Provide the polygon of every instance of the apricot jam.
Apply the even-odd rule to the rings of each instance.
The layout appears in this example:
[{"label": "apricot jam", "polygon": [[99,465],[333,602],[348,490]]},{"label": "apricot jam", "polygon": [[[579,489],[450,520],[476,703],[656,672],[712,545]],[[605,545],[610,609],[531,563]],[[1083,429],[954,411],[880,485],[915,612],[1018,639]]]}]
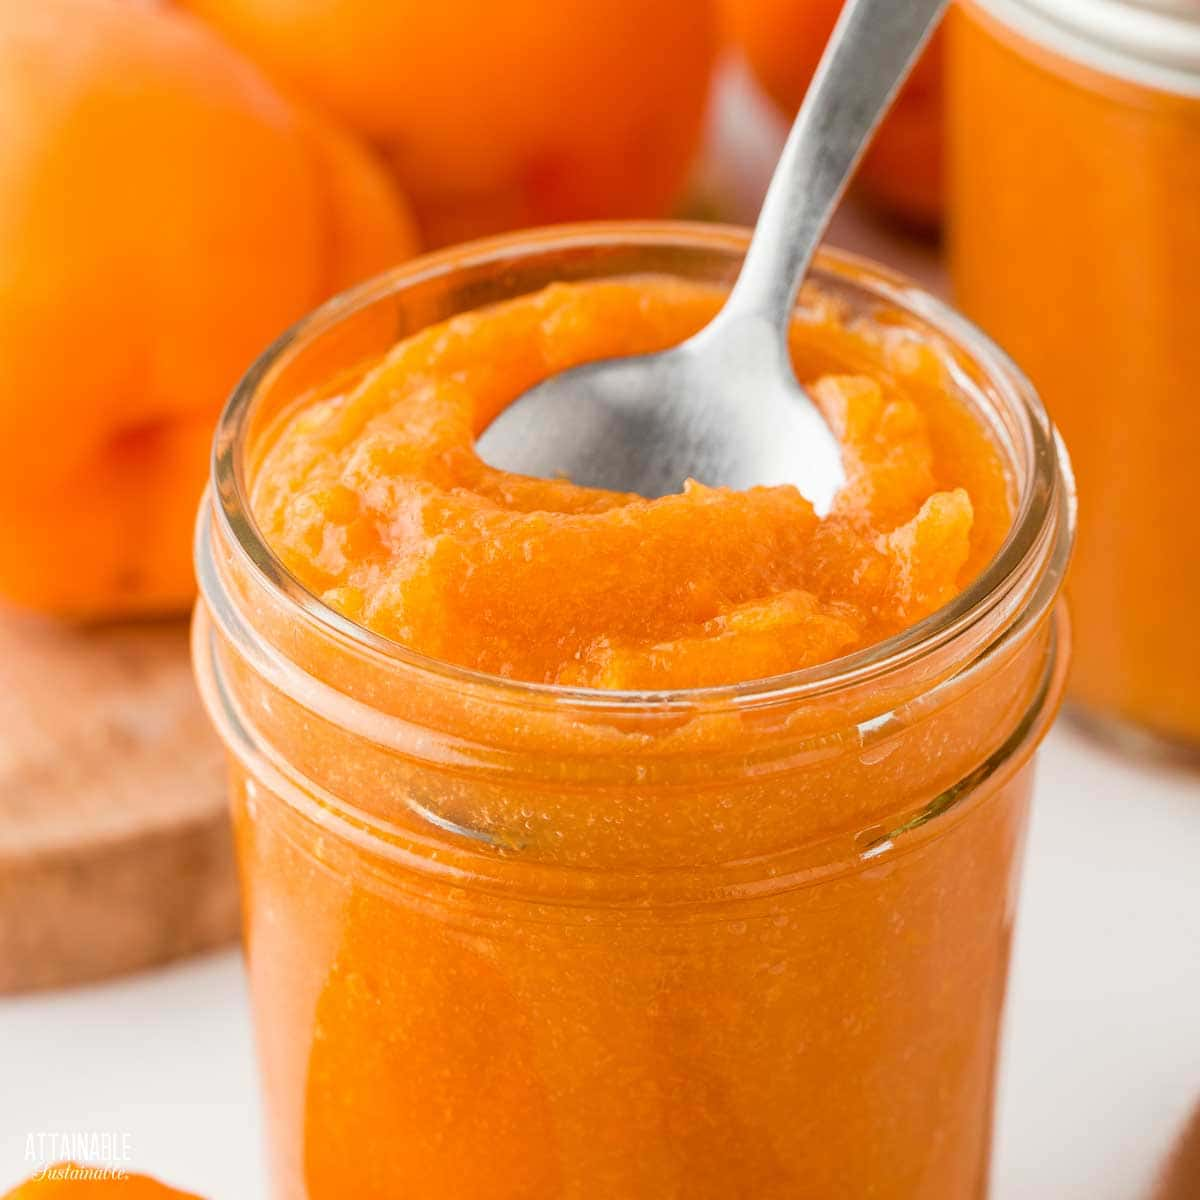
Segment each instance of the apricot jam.
[{"label": "apricot jam", "polygon": [[1069,444],[1078,476],[1081,513],[1078,547],[1068,588],[1077,647],[1068,694],[1081,711],[1114,734],[1133,726],[1200,755],[1200,639],[1194,631],[1200,604],[1200,480],[1192,452],[1200,437],[1200,407],[1194,401],[1200,364],[1196,313],[1200,289],[1200,7],[1182,0],[1083,6],[1052,0],[988,0],[964,6],[951,22],[949,112],[952,147],[952,268],[957,302],[1028,371]]},{"label": "apricot jam", "polygon": [[472,438],[501,406],[546,373],[578,361],[678,342],[712,314],[744,248],[743,235],[710,227],[617,225],[538,232],[447,252],[407,267],[319,311],[253,369],[222,420],[212,495],[200,517],[195,654],[202,691],[230,751],[233,811],[276,1197],[494,1200],[587,1197],[791,1200],[800,1195],[958,1200],[985,1195],[994,1063],[1033,753],[1057,707],[1066,653],[1055,603],[1071,540],[1070,474],[1034,395],[983,337],[910,286],[854,261],[825,258],[796,315],[793,356],[844,443],[850,483],[824,521],[789,487],[733,493],[698,486],[656,502],[506,475],[479,462]]},{"label": "apricot jam", "polygon": [[660,278],[564,284],[438,323],[403,341],[353,383],[342,379],[332,396],[313,398],[286,424],[255,474],[253,504],[259,528],[293,574],[323,601],[368,629],[444,661],[510,678],[608,688],[674,688],[745,682],[829,661],[909,627],[952,598],[995,553],[1010,523],[1003,465],[984,428],[944,391],[944,364],[903,331],[840,325],[835,305],[819,300],[795,326],[796,364],[845,445],[848,483],[823,523],[793,486],[735,492],[689,483],[683,493],[654,501],[506,474],[485,465],[474,452],[474,438],[509,401],[553,372],[600,358],[662,349],[686,339],[714,315],[723,296],[717,289]]}]

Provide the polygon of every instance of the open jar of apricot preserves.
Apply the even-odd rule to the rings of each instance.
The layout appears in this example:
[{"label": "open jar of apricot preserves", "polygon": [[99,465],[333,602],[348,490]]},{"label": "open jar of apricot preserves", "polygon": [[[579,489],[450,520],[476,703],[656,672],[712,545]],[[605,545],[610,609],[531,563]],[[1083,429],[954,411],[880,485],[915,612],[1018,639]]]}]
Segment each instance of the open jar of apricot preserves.
[{"label": "open jar of apricot preserves", "polygon": [[[957,1200],[985,1195],[995,1056],[1034,752],[1058,706],[1067,653],[1058,595],[1073,535],[1068,464],[1034,393],[1007,360],[971,326],[906,282],[855,259],[824,255],[797,311],[793,356],[826,401],[838,397],[857,500],[822,523],[787,489],[635,500],[490,472],[461,447],[425,453],[431,439],[468,437],[451,407],[434,420],[428,399],[517,393],[567,345],[576,357],[678,337],[716,304],[746,248],[741,232],[672,224],[571,227],[499,239],[426,258],[330,303],[282,339],[249,374],[221,419],[212,488],[199,520],[195,660],[203,694],[229,751],[246,939],[276,1197],[489,1200],[858,1197]],[[813,590],[750,602],[637,654],[621,638],[679,605],[718,610],[744,579],[791,570],[774,549],[796,535]],[[923,595],[916,621],[860,646],[845,631],[952,559],[960,586]],[[545,680],[546,627],[566,641],[588,624],[608,631]],[[842,563],[844,600],[822,601],[818,564]],[[905,501],[902,481],[917,473],[936,497]],[[761,678],[783,646],[799,668]],[[610,602],[632,579],[645,604]],[[370,529],[350,515],[377,505]]]},{"label": "open jar of apricot preserves", "polygon": [[1200,478],[1194,453],[1200,434],[1200,5],[1192,0],[974,0],[955,14],[951,31],[948,111],[952,138],[952,265],[957,300],[1029,373],[1069,444],[1077,472],[1081,507],[1079,542],[1068,586],[1077,648],[1068,692],[1083,716],[1112,734],[1147,733],[1160,745],[1200,756]]}]

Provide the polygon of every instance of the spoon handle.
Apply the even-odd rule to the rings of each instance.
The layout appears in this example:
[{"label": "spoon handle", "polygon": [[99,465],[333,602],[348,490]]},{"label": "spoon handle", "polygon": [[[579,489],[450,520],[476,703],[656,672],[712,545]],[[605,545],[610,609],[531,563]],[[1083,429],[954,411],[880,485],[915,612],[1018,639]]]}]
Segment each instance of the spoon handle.
[{"label": "spoon handle", "polygon": [[773,330],[786,337],[796,295],[851,175],[868,142],[947,5],[948,0],[847,0],[795,121],[771,181],[740,276],[718,320],[750,318],[769,321]]}]

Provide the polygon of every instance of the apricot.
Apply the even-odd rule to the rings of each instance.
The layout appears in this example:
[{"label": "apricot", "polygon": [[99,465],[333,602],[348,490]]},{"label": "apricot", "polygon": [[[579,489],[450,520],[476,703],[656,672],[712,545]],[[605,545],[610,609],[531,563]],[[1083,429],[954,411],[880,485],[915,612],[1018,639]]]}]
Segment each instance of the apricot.
[{"label": "apricot", "polygon": [[511,228],[574,219],[660,216],[678,198],[698,143],[716,40],[716,14],[711,0],[435,0],[181,0],[302,95],[320,103],[384,150],[416,208],[426,241],[441,244]]},{"label": "apricot", "polygon": [[407,255],[415,248],[414,228],[393,182],[367,151],[327,121],[286,101],[254,66],[193,18],[173,10],[119,0],[43,0],[0,8],[0,598],[31,608],[85,618],[181,610],[191,599],[190,540],[195,508],[205,480],[214,415],[244,369],[271,338],[330,293]]},{"label": "apricot", "polygon": [[[858,172],[858,186],[871,200],[904,220],[919,226],[936,226],[942,215],[942,43],[938,32],[920,60],[883,123]],[[726,31],[744,53],[759,83],[789,120],[801,103],[840,11],[842,0],[721,0]]]},{"label": "apricot", "polygon": [[200,1200],[194,1194],[178,1191],[146,1176],[126,1174],[122,1177],[97,1178],[94,1174],[96,1169],[64,1161],[49,1167],[6,1194],[3,1200]]}]

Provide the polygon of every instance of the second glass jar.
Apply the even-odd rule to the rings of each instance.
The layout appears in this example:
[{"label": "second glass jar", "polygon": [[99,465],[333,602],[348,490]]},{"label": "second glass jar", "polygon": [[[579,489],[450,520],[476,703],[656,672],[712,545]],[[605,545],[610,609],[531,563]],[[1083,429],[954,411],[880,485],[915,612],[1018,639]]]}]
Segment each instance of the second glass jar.
[{"label": "second glass jar", "polygon": [[1080,494],[1079,541],[1068,587],[1077,647],[1068,692],[1080,712],[1115,736],[1146,731],[1161,745],[1200,759],[1200,476],[1195,460],[1200,428],[1200,9],[1185,0],[1108,0],[1084,6],[1053,0],[979,0],[955,12],[950,33],[949,110],[952,172],[952,268],[957,301],[1028,371],[1071,448]]}]

